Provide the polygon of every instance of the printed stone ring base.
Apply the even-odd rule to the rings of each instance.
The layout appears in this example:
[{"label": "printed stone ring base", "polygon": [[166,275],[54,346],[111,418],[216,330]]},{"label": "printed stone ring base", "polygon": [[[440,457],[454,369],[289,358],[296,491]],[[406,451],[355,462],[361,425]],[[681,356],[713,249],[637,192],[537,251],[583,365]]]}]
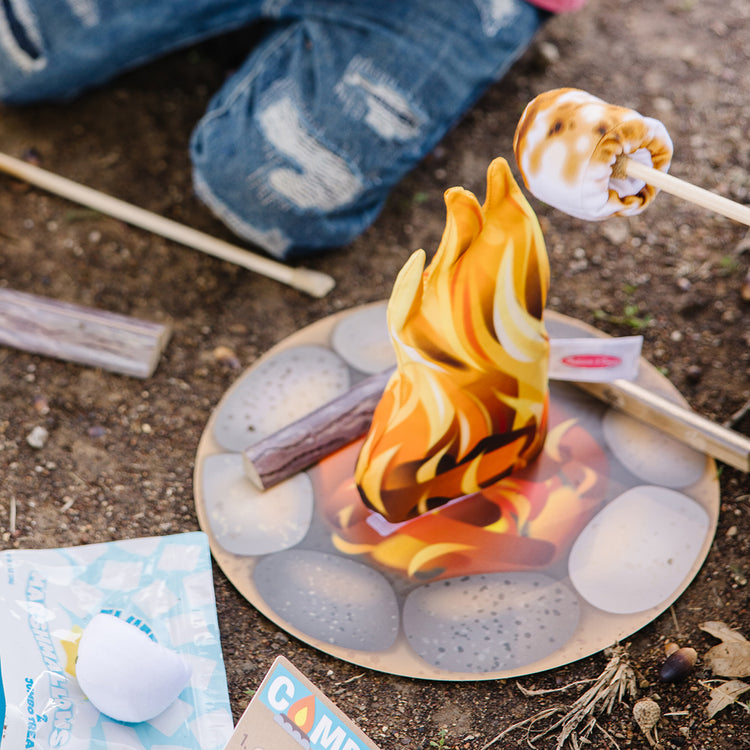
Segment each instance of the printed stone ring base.
[{"label": "printed stone ring base", "polygon": [[[352,309],[322,320],[286,338],[241,375],[212,413],[197,450],[194,487],[199,520],[218,564],[244,597],[279,627],[321,651],[368,668],[409,677],[440,680],[476,680],[506,678],[551,669],[593,654],[633,634],[669,607],[692,581],[708,553],[719,517],[719,487],[714,460],[649,427],[611,409],[569,384],[551,383],[550,424],[544,450],[530,468],[410,521],[392,525],[362,505],[352,479],[361,440],[263,493],[244,474],[242,450],[344,392],[359,380],[394,365],[383,302]],[[551,338],[602,335],[581,322],[548,311],[546,319]],[[655,368],[642,359],[638,383],[679,403],[685,400]]]}]

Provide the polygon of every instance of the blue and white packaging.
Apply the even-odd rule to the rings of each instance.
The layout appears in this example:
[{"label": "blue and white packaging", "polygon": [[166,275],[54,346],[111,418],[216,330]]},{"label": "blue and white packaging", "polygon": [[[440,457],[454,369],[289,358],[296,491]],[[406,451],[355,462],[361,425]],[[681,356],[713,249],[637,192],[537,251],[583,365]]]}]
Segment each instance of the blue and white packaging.
[{"label": "blue and white packaging", "polygon": [[[0,553],[0,716],[5,713],[0,750],[50,750],[57,747],[67,750],[222,750],[232,733],[233,725],[220,641],[208,540],[201,531],[182,534],[45,550],[13,550]],[[89,621],[100,612],[108,612],[129,621],[165,647],[179,653],[192,667],[191,680],[171,705],[151,721],[134,724],[119,723],[99,712],[83,694],[74,675],[78,639]]]}]

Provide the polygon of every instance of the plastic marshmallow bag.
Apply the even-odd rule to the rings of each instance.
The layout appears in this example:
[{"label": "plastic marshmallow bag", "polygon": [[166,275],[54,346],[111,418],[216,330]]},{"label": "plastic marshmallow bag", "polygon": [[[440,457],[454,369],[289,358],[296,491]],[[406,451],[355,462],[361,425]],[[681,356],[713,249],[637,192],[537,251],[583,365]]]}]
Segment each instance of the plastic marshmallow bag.
[{"label": "plastic marshmallow bag", "polygon": [[[202,531],[183,534],[46,550],[16,550],[0,552],[0,717],[5,714],[0,750],[65,748],[71,750],[221,750],[231,736],[233,726],[218,627],[209,546]],[[113,720],[98,711],[82,692],[75,676],[77,644],[88,622],[100,612],[111,613],[133,624],[163,646],[179,654],[189,664],[191,675],[188,683],[166,710],[150,721],[130,724]]]}]

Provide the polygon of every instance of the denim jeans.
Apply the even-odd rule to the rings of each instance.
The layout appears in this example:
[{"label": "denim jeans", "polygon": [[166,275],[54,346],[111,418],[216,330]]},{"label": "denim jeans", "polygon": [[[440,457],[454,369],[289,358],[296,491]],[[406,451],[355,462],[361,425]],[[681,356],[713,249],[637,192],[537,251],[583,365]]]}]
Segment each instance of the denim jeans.
[{"label": "denim jeans", "polygon": [[430,150],[491,83],[504,74],[548,15],[521,0],[3,0],[0,12],[0,99],[9,104],[68,98],[169,51],[262,20],[269,31],[212,99],[190,140],[196,193],[235,233],[280,259],[346,244],[375,221],[392,187]]}]

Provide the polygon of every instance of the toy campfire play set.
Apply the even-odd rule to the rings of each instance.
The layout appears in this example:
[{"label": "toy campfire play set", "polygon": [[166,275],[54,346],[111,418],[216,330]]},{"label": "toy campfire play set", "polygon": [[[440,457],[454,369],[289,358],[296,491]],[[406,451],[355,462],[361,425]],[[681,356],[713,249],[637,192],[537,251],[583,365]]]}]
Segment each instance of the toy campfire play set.
[{"label": "toy campfire play set", "polygon": [[[452,680],[496,679],[548,669],[596,652],[636,631],[667,608],[693,579],[710,548],[720,506],[714,458],[748,470],[749,441],[692,413],[674,387],[640,355],[640,337],[612,339],[574,319],[544,309],[551,278],[544,240],[536,217],[504,158],[489,164],[485,201],[459,186],[446,191],[446,225],[433,258],[418,249],[400,270],[388,302],[367,305],[326,318],[288,337],[242,374],[213,412],[198,447],[195,470],[196,505],[202,533],[51,551],[4,552],[1,620],[27,648],[2,656],[5,729],[1,747],[242,749],[249,730],[270,746],[316,746],[322,737],[359,748],[369,743],[285,661],[276,662],[234,735],[222,665],[208,550],[241,593],[274,623],[320,650],[372,669],[423,679]],[[515,134],[514,152],[525,185],[537,198],[575,217],[592,220],[639,214],[662,189],[749,224],[746,208],[668,176],[672,143],[662,123],[573,88],[543,93],[526,107]],[[3,161],[1,169],[156,231],[176,231],[85,189]],[[19,299],[0,300],[0,315],[24,317],[26,344],[34,328]],[[134,347],[133,359],[151,359],[164,334],[140,326],[151,346]],[[206,237],[180,237],[207,252]]]}]

